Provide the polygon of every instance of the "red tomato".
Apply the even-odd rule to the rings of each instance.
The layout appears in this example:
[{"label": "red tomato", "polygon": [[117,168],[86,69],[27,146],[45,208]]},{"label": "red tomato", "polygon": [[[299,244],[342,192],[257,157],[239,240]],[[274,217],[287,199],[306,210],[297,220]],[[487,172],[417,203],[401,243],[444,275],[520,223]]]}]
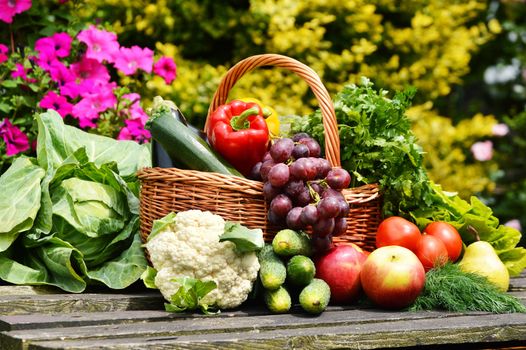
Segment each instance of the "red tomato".
[{"label": "red tomato", "polygon": [[424,267],[426,272],[432,268],[436,265],[438,266],[446,263],[448,259],[448,252],[444,243],[440,239],[430,235],[424,234],[421,238],[417,245],[415,253]]},{"label": "red tomato", "polygon": [[417,226],[411,222],[401,217],[393,216],[382,221],[377,229],[376,240],[376,247],[379,248],[384,246],[397,245],[407,248],[414,252],[421,237],[421,233]]},{"label": "red tomato", "polygon": [[424,233],[435,237],[440,239],[445,245],[448,252],[449,260],[456,261],[460,255],[463,247],[461,237],[457,230],[451,224],[444,222],[432,222],[424,228]]}]

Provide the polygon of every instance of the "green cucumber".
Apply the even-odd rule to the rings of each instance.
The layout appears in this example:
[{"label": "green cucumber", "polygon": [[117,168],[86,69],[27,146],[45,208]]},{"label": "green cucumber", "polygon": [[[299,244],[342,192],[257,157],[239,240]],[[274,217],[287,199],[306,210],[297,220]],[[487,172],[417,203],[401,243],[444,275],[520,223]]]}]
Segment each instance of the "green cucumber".
[{"label": "green cucumber", "polygon": [[286,269],[287,269],[287,283],[293,286],[299,287],[303,287],[309,284],[313,279],[315,275],[316,271],[314,262],[308,257],[301,255],[294,256],[288,261]]},{"label": "green cucumber", "polygon": [[273,313],[284,313],[289,311],[291,307],[292,303],[291,297],[287,290],[282,286],[275,290],[265,290],[264,295],[264,300],[269,310]]},{"label": "green cucumber", "polygon": [[283,229],[278,232],[273,239],[272,244],[275,253],[283,257],[290,257],[295,255],[299,255],[310,256],[312,253],[311,245],[309,236],[305,233],[300,231],[296,231],[289,229]]},{"label": "green cucumber", "polygon": [[286,268],[284,262],[275,254],[271,245],[265,245],[258,255],[260,266],[259,276],[262,284],[265,289],[271,290],[275,290],[282,286],[286,279]]},{"label": "green cucumber", "polygon": [[173,108],[173,102],[164,100],[159,97],[154,100],[154,104],[150,113],[150,118],[147,123],[146,127],[150,130],[152,138],[158,142],[168,154],[172,160],[174,164],[181,165],[188,169],[209,172],[215,172],[228,175],[243,176],[210,147],[205,141],[185,125],[174,117],[171,108]]},{"label": "green cucumber", "polygon": [[325,310],[330,300],[330,288],[324,280],[315,278],[301,292],[299,296],[299,301],[302,308],[306,311],[313,314],[319,314]]}]

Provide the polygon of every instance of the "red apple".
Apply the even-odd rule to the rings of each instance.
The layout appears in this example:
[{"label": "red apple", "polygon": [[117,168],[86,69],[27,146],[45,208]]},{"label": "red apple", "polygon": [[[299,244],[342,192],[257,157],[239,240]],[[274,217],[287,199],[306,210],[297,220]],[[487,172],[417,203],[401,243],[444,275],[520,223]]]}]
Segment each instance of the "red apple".
[{"label": "red apple", "polygon": [[386,246],[374,250],[368,257],[363,265],[360,277],[363,290],[369,299],[378,306],[389,309],[400,309],[410,305],[417,297],[421,292],[425,283],[425,273],[423,265],[415,254],[408,249],[400,246]]},{"label": "red apple", "polygon": [[329,285],[331,293],[331,303],[351,303],[357,300],[361,290],[360,273],[362,266],[367,257],[363,250],[354,244],[350,243],[348,244],[342,244],[337,246],[316,260],[316,277],[324,280]]}]

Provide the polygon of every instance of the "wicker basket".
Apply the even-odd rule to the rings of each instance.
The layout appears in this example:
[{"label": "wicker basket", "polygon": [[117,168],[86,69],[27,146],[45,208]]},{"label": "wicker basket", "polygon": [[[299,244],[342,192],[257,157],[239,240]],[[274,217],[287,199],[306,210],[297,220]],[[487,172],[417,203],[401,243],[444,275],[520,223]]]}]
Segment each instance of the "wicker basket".
[{"label": "wicker basket", "polygon": [[[174,168],[146,168],[139,171],[138,176],[141,182],[140,205],[140,222],[141,238],[145,242],[151,230],[153,221],[160,218],[173,211],[177,212],[192,209],[206,210],[222,216],[226,220],[239,222],[248,227],[263,229],[265,241],[270,241],[278,228],[271,226],[267,220],[268,205],[263,197],[261,182],[222,174]],[[214,96],[208,111],[208,116],[219,106],[227,101],[228,93],[234,85],[245,73],[262,66],[273,66],[287,69],[295,73],[307,82],[320,105],[325,132],[325,155],[332,166],[340,166],[340,145],[334,108],[328,92],[317,74],[309,67],[289,57],[273,54],[266,54],[248,57],[232,67],[223,78]],[[343,192],[350,205],[350,212],[348,216],[348,226],[346,234],[333,239],[336,243],[351,242],[369,251],[374,250],[376,229],[380,221],[380,198],[379,187],[375,184],[343,190]]]}]

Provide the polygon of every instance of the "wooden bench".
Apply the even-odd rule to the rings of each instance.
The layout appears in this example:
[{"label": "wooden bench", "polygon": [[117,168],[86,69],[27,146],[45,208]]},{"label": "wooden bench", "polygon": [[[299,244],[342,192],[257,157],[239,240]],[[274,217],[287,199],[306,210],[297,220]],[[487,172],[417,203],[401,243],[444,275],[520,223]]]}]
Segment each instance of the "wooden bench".
[{"label": "wooden bench", "polygon": [[[202,349],[215,348],[262,349],[277,348],[313,349],[332,348],[361,349],[410,347],[421,349],[487,349],[502,348],[513,349],[526,348],[526,314],[491,314],[478,312],[456,313],[435,311],[417,312],[393,312],[353,306],[344,307],[332,306],[319,316],[307,315],[298,308],[292,310],[290,314],[271,315],[262,306],[246,306],[231,312],[226,311],[216,316],[164,313],[163,300],[157,291],[150,291],[137,286],[123,292],[102,291],[79,294],[65,294],[55,289],[43,287],[13,286],[0,286],[0,349],[151,349],[186,348]],[[512,280],[510,292],[526,304],[526,273]]]}]

